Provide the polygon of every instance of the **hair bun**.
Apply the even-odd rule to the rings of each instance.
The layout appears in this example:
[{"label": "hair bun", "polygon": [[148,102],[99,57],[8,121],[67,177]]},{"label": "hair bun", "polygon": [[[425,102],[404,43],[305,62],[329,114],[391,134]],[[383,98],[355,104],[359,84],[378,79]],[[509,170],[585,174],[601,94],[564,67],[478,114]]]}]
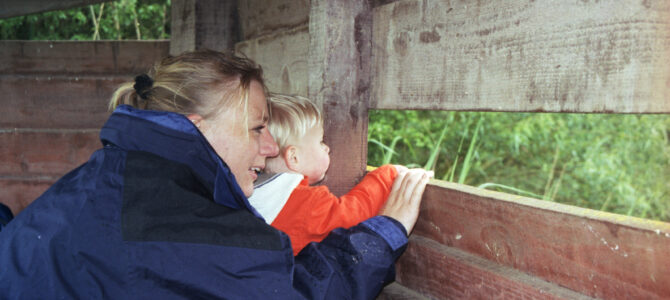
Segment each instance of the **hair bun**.
[{"label": "hair bun", "polygon": [[135,79],[135,83],[133,86],[136,92],[140,97],[141,98],[146,100],[149,95],[150,90],[154,83],[153,79],[146,74],[141,74],[143,75],[136,76]]}]

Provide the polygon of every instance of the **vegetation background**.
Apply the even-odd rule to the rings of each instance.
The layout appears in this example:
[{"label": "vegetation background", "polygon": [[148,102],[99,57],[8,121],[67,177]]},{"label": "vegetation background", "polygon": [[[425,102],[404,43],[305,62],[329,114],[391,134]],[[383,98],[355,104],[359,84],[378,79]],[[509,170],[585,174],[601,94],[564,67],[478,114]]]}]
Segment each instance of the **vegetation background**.
[{"label": "vegetation background", "polygon": [[[391,163],[423,167],[436,170],[436,178],[530,197],[634,216],[670,222],[670,115],[565,114],[545,113],[497,113],[430,111],[371,111],[369,125],[368,165]],[[42,40],[165,39],[170,37],[170,0],[119,0],[101,4],[0,20],[0,39]]]}]

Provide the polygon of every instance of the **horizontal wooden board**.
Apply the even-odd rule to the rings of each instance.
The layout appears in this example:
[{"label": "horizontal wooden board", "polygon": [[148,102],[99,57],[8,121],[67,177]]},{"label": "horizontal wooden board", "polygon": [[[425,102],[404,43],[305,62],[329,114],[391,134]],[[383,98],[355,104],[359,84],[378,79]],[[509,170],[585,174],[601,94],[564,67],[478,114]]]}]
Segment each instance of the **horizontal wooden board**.
[{"label": "horizontal wooden board", "polygon": [[62,75],[69,74],[82,76],[87,75],[99,75],[106,76],[123,74],[136,75],[147,72],[154,62],[161,58],[166,57],[168,53],[169,41],[162,40],[158,41],[0,41],[0,74],[47,74]]},{"label": "horizontal wooden board", "polygon": [[[670,223],[646,220],[479,189],[463,185],[434,180],[425,192],[418,221],[413,233],[433,240],[443,245],[460,249],[471,254],[480,256],[497,263],[532,274],[546,280],[593,297],[611,299],[657,299],[670,297],[670,238]],[[413,263],[418,264],[425,258],[417,257]],[[438,262],[432,262],[432,266],[443,268]]]},{"label": "horizontal wooden board", "polygon": [[290,30],[296,27],[307,25],[309,19],[310,7],[310,0],[275,0],[271,1],[263,0],[247,0],[245,1],[238,1],[238,9],[240,26],[243,39],[246,40],[254,39],[270,33]]},{"label": "horizontal wooden board", "polygon": [[670,11],[670,2],[663,0],[638,1],[634,2],[613,0],[593,1],[508,0],[500,1],[444,1],[404,0],[377,7],[374,13],[373,54],[374,59],[373,88],[370,107],[378,109],[424,109],[502,111],[642,113],[670,113]]},{"label": "horizontal wooden board", "polygon": [[403,286],[396,282],[393,282],[384,288],[380,294],[375,300],[404,300],[408,299],[417,300],[427,300],[430,299],[414,291]]},{"label": "horizontal wooden board", "polygon": [[16,215],[20,212],[48,189],[58,178],[46,177],[14,178],[7,178],[0,175],[0,203],[2,203],[9,207],[13,214]]},{"label": "horizontal wooden board", "polygon": [[7,18],[11,17],[55,10],[61,10],[81,6],[95,4],[103,2],[115,1],[113,0],[60,0],[56,1],[50,0],[4,0],[0,2],[0,18]]},{"label": "horizontal wooden board", "polygon": [[3,94],[0,100],[0,128],[65,128],[88,129],[99,129],[109,116],[108,103],[114,90],[122,83],[132,80],[132,76],[104,77],[88,76],[84,77],[72,76],[0,76],[0,90]]},{"label": "horizontal wooden board", "polygon": [[429,239],[414,234],[410,239],[410,243],[407,250],[398,262],[398,280],[400,284],[411,287],[417,292],[434,299],[591,299],[589,297],[529,275],[509,267],[503,266],[479,257],[464,252],[454,248],[447,247]]},{"label": "horizontal wooden board", "polygon": [[59,177],[87,161],[92,153],[102,147],[99,137],[99,130],[47,130],[18,129],[14,130],[0,130],[0,163],[0,176],[22,177],[31,176],[44,176]]},{"label": "horizontal wooden board", "polygon": [[307,26],[303,26],[298,28],[246,41],[236,44],[236,51],[241,52],[262,66],[266,83],[269,89],[274,92],[300,95],[307,96],[308,84],[308,54],[310,40],[309,31]]}]

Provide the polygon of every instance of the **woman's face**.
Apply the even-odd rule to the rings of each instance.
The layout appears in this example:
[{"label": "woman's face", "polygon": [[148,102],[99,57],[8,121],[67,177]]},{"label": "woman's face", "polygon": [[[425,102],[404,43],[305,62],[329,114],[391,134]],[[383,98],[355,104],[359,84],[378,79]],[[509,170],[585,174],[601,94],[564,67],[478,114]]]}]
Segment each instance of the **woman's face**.
[{"label": "woman's face", "polygon": [[278,152],[278,146],[267,129],[268,115],[267,103],[263,88],[258,82],[252,81],[249,88],[248,111],[248,121],[246,125],[242,123],[244,119],[244,107],[236,107],[227,110],[215,118],[204,123],[205,127],[201,130],[216,152],[230,168],[243,192],[248,198],[253,192],[253,184],[257,177],[257,173],[265,167],[265,159],[269,156],[276,156]]}]

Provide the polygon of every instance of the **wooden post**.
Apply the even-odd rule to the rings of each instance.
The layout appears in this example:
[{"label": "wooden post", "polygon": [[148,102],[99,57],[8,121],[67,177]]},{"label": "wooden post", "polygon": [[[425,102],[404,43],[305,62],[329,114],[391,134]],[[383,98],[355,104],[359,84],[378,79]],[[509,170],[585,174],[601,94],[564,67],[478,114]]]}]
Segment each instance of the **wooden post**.
[{"label": "wooden post", "polygon": [[331,163],[325,182],[336,195],[341,195],[353,187],[363,174],[365,169],[367,153],[367,106],[370,94],[371,30],[371,7],[367,1],[312,0],[309,21],[310,42],[308,67],[309,71],[308,96],[322,106],[325,117],[325,142],[331,147]]},{"label": "wooden post", "polygon": [[172,19],[170,50],[170,55],[174,55],[187,51],[198,49],[207,48],[220,51],[234,49],[235,43],[239,41],[239,26],[237,8],[237,1],[229,0],[172,0]]}]

